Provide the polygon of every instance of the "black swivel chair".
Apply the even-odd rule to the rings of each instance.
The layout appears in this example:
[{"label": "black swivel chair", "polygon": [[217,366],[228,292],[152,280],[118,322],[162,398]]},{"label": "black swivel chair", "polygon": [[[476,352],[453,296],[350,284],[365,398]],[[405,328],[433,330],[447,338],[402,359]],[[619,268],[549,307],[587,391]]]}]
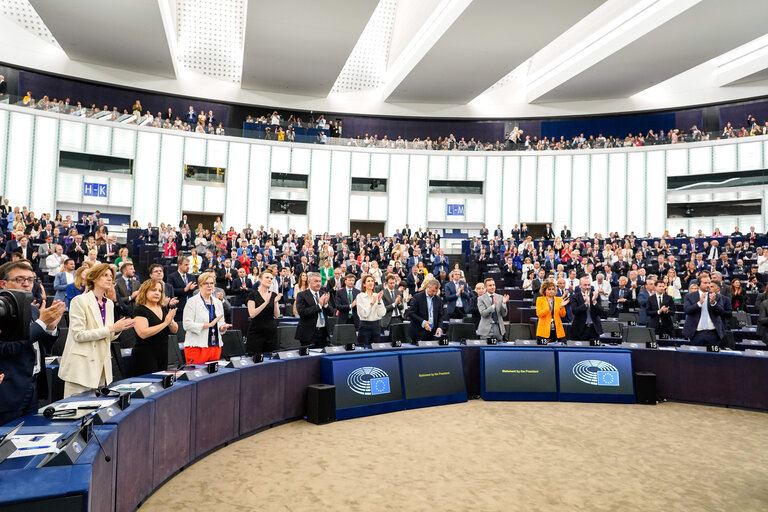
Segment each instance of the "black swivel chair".
[{"label": "black swivel chair", "polygon": [[477,339],[478,335],[474,323],[465,323],[453,323],[449,325],[447,332],[447,337],[449,341],[459,341]]},{"label": "black swivel chair", "polygon": [[168,352],[167,369],[174,369],[183,368],[186,363],[186,360],[183,352],[179,346],[179,342],[176,335],[168,335]]},{"label": "black swivel chair", "polygon": [[227,330],[222,336],[222,344],[223,342],[221,357],[228,360],[234,357],[242,356],[246,354],[246,349],[243,340],[242,332],[239,330]]},{"label": "black swivel chair", "polygon": [[295,339],[295,334],[297,329],[297,325],[280,325],[278,328],[278,350],[287,350],[301,347],[301,343]]},{"label": "black swivel chair", "polygon": [[640,343],[655,342],[656,340],[654,328],[644,327],[626,327],[622,333],[622,342],[631,343]]},{"label": "black swivel chair", "polygon": [[333,332],[333,336],[330,342],[334,345],[345,345],[349,343],[357,343],[357,335],[354,324],[335,324]]},{"label": "black swivel chair", "polygon": [[508,341],[517,340],[531,340],[535,339],[535,332],[532,333],[532,324],[518,323],[511,323],[506,325],[506,338]]}]

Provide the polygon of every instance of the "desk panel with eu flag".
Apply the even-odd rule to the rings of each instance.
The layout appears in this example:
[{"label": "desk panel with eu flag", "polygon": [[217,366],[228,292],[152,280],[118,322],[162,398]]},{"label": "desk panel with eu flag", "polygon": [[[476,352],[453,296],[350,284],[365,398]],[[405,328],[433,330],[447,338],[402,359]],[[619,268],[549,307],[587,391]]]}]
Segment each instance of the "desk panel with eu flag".
[{"label": "desk panel with eu flag", "polygon": [[545,401],[558,399],[555,351],[548,348],[504,348],[482,347],[481,352],[480,367],[481,379],[481,395],[484,400],[538,400]]},{"label": "desk panel with eu flag", "polygon": [[634,377],[632,365],[631,352],[622,350],[602,350],[591,349],[587,350],[557,350],[558,361],[559,397],[561,401],[610,402],[623,403],[634,403]]},{"label": "desk panel with eu flag", "polygon": [[336,419],[345,419],[405,409],[404,408],[399,356],[392,353],[379,353],[377,354],[326,356],[321,362],[323,383],[334,385],[336,389]]},{"label": "desk panel with eu flag", "polygon": [[400,353],[404,385],[405,405],[407,409],[437,405],[441,405],[468,401],[463,366],[463,362],[460,349],[447,348],[440,349],[414,350]]}]

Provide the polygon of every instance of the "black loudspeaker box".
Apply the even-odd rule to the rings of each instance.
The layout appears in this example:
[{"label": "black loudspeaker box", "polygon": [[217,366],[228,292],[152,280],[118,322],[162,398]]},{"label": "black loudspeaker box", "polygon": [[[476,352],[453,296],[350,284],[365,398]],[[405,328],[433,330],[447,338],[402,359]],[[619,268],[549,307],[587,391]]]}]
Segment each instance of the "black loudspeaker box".
[{"label": "black loudspeaker box", "polygon": [[336,406],[335,401],[335,386],[326,384],[313,384],[308,386],[307,391],[307,421],[319,425],[329,423],[336,420],[335,411]]},{"label": "black loudspeaker box", "polygon": [[646,404],[655,405],[657,402],[656,379],[656,374],[649,372],[635,372],[635,382],[636,402],[640,404]]}]

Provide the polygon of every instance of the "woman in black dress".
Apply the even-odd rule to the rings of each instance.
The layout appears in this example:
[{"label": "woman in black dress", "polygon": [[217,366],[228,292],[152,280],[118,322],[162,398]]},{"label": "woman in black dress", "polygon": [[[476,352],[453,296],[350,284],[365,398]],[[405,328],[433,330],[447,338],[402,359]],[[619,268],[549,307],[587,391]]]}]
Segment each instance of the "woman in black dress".
[{"label": "woman in black dress", "polygon": [[167,369],[168,349],[168,334],[177,334],[178,326],[174,319],[176,312],[176,308],[169,309],[162,306],[164,299],[164,285],[162,281],[157,279],[149,279],[143,283],[138,292],[134,314],[135,323],[134,327],[137,337],[137,342],[133,349],[131,358],[134,375],[142,375]]},{"label": "woman in black dress", "polygon": [[278,347],[277,338],[277,324],[276,320],[280,315],[279,304],[282,294],[269,291],[274,277],[272,270],[264,269],[259,276],[259,285],[257,289],[250,292],[247,301],[247,305],[250,321],[247,337],[247,350],[249,354],[256,354],[275,351]]}]

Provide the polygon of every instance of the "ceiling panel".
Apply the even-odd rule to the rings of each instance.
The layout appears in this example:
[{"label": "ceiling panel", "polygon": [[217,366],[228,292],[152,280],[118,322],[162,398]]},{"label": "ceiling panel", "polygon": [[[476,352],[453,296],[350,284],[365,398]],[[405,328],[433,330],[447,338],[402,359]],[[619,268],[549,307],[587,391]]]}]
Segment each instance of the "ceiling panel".
[{"label": "ceiling panel", "polygon": [[[483,92],[602,3],[604,0],[582,0],[578,2],[555,0],[535,2],[514,2],[507,0],[474,0],[387,99],[394,102],[466,103]],[[538,24],[532,20],[546,20]]]},{"label": "ceiling panel", "polygon": [[173,62],[157,0],[69,0],[63,1],[41,0],[30,0],[30,2],[64,51],[70,59],[171,78],[175,77]]},{"label": "ceiling panel", "polygon": [[735,9],[734,4],[720,0],[704,0],[664,24],[640,37],[572,78],[553,88],[536,99],[540,102],[589,100],[612,98],[625,98],[655,85],[718,56],[768,32],[768,3],[764,0],[741,0]]},{"label": "ceiling panel", "polygon": [[378,3],[376,0],[329,0],[321,2],[304,0],[293,1],[249,2],[246,23],[242,83],[243,88],[317,96],[326,96],[330,91]]}]

